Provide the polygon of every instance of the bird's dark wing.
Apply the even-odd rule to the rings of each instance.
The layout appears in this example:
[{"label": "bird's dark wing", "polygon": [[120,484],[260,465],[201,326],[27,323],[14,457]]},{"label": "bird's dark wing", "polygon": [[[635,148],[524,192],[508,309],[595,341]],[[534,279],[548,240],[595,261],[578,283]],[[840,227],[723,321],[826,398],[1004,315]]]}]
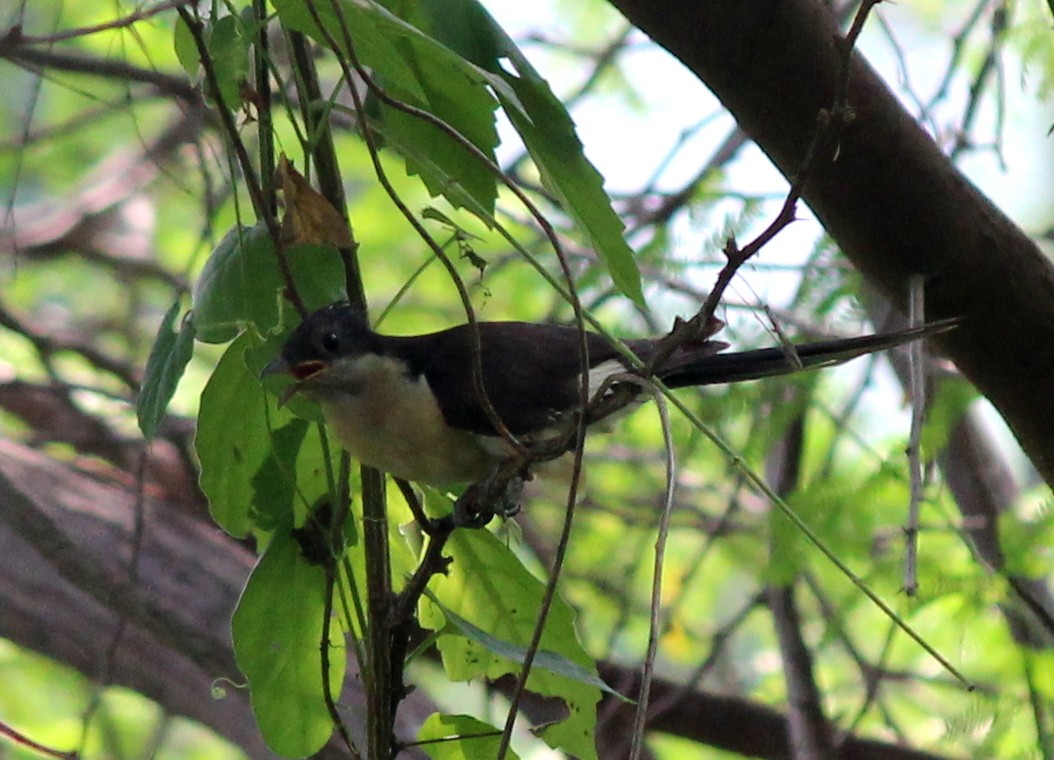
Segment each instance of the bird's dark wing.
[{"label": "bird's dark wing", "polygon": [[[488,398],[509,431],[516,435],[525,435],[546,429],[579,405],[579,332],[571,327],[513,322],[478,322],[482,347],[481,370]],[[401,338],[394,349],[409,365],[414,373],[424,376],[436,398],[446,422],[453,427],[484,435],[497,435],[476,392],[472,374],[472,347],[471,328],[466,324],[433,335]],[[586,332],[591,368],[616,358],[619,352],[600,335]]]},{"label": "bird's dark wing", "polygon": [[[515,322],[479,322],[482,378],[492,405],[510,432],[518,436],[544,431],[579,406],[579,334],[576,328]],[[733,353],[717,353],[727,345],[707,338],[710,333],[679,347],[658,369],[658,376],[672,388],[743,381],[839,364],[853,358],[952,329],[958,321],[948,320],[897,332]],[[473,380],[471,327],[462,325],[436,334],[389,339],[389,351],[405,361],[412,374],[426,379],[449,426],[483,435],[498,435],[477,394]],[[615,360],[622,364],[621,353],[602,336],[586,331],[590,370]],[[645,362],[658,344],[656,340],[630,340],[625,344]]]}]

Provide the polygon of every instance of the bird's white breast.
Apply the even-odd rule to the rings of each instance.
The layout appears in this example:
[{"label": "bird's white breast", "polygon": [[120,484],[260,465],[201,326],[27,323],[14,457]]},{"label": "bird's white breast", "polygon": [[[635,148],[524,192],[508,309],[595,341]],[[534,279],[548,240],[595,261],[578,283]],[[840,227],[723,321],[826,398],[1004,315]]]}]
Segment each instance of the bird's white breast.
[{"label": "bird's white breast", "polygon": [[488,474],[497,460],[487,450],[493,442],[485,447],[482,436],[449,427],[424,376],[408,378],[401,363],[389,357],[366,355],[357,359],[347,373],[349,392],[329,393],[319,399],[324,416],[343,447],[358,461],[408,480],[438,485],[475,481]]}]

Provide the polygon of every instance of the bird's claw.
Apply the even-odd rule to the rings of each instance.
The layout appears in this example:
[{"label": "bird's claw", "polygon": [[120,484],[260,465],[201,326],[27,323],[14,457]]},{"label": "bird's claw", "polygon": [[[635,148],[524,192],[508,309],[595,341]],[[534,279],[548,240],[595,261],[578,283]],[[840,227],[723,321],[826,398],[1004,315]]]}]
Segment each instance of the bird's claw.
[{"label": "bird's claw", "polygon": [[453,526],[477,529],[485,527],[495,515],[506,518],[519,514],[525,479],[520,475],[509,477],[498,467],[484,479],[472,485],[455,501],[451,517]]}]

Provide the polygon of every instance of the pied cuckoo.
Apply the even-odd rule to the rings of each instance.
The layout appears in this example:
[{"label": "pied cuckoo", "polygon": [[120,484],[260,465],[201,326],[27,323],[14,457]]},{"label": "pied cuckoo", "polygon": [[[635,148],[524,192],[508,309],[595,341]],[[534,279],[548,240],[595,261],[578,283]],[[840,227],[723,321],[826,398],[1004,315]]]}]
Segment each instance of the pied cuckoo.
[{"label": "pied cuckoo", "polygon": [[[346,303],[336,303],[310,314],[293,332],[263,374],[289,374],[296,380],[285,396],[300,392],[318,404],[341,445],[358,461],[409,481],[441,486],[479,481],[512,455],[514,448],[496,429],[478,395],[473,378],[473,328],[467,324],[424,335],[390,337],[371,330],[363,314]],[[478,322],[480,373],[489,403],[509,432],[525,445],[565,431],[581,407],[580,333],[576,327],[517,322]],[[736,382],[831,365],[949,329],[955,320],[889,333],[732,353],[718,353],[728,345],[710,338],[723,325],[714,319],[701,334],[684,343],[654,368],[654,376],[673,388]],[[589,398],[614,378],[634,373],[632,365],[608,339],[587,331]],[[644,363],[650,362],[662,339],[624,340],[626,347]]]}]

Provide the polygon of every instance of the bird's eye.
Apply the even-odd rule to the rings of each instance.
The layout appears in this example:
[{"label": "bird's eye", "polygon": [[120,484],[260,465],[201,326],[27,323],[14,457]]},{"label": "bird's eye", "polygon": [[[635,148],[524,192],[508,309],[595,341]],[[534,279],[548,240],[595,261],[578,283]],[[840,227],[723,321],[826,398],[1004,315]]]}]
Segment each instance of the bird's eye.
[{"label": "bird's eye", "polygon": [[336,352],[340,346],[340,342],[338,336],[334,333],[330,332],[323,335],[320,340],[320,344],[323,349],[328,352]]}]

